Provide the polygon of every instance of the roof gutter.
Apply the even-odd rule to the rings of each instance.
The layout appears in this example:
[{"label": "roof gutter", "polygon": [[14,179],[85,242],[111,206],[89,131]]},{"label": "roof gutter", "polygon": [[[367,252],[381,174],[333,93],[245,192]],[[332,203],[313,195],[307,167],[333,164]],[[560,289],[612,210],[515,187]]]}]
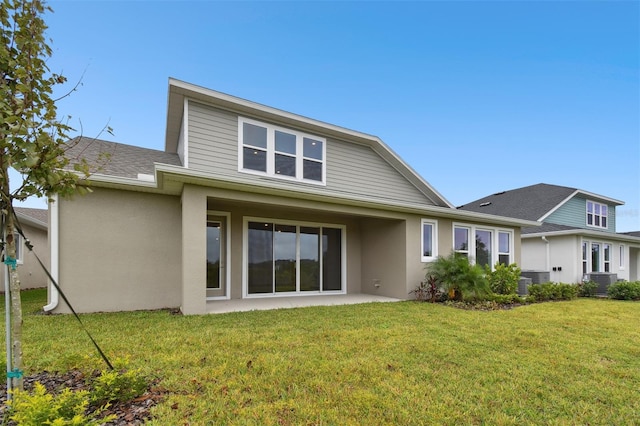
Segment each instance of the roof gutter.
[{"label": "roof gutter", "polygon": [[522,239],[553,237],[554,236],[561,236],[578,235],[593,238],[593,237],[605,239],[630,242],[631,243],[640,243],[640,237],[636,237],[628,235],[617,233],[596,232],[585,229],[572,229],[570,230],[554,231],[529,233],[520,235]]},{"label": "roof gutter", "polygon": [[[49,210],[50,214],[49,221],[49,235],[50,249],[51,275],[56,282],[59,280],[59,214],[58,199],[57,195],[53,195],[53,200],[49,202]],[[59,302],[59,293],[55,285],[50,282],[48,287],[49,303],[42,308],[46,312],[50,312],[58,306]]]}]

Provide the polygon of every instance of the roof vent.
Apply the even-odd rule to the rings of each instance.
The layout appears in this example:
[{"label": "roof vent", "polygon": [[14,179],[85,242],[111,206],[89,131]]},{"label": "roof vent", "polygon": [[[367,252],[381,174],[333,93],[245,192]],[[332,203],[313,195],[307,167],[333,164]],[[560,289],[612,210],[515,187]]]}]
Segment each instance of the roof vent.
[{"label": "roof vent", "polygon": [[491,202],[483,202],[485,203],[481,203],[480,206],[481,207],[483,207],[488,206],[492,204]]},{"label": "roof vent", "polygon": [[507,192],[505,191],[500,191],[502,192],[498,192],[493,194],[494,196],[499,195],[501,195]]}]

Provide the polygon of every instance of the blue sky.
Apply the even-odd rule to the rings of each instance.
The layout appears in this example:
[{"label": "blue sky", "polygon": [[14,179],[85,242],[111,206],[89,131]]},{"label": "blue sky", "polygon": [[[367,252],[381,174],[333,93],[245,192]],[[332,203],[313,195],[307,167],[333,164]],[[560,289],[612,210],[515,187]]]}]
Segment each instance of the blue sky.
[{"label": "blue sky", "polygon": [[618,231],[640,230],[640,1],[590,1],[310,2],[269,2],[51,1],[54,13],[46,16],[54,54],[49,64],[52,71],[64,73],[72,83],[82,78],[80,90],[59,104],[59,113],[73,116],[71,124],[78,128],[81,119],[84,135],[95,136],[106,123],[114,128],[114,136],[103,135],[105,139],[163,150],[168,78],[171,77],[337,125],[378,136],[455,206],[496,192],[542,182],[573,187],[625,201],[617,210]]}]

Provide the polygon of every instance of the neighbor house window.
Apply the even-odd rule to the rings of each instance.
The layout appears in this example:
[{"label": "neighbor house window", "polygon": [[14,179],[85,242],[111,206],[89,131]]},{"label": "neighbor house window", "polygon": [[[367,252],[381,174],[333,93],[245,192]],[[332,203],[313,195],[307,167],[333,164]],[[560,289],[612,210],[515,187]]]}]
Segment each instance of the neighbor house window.
[{"label": "neighbor house window", "polygon": [[604,268],[604,272],[611,272],[610,264],[611,254],[611,245],[606,243],[603,246],[603,254]]},{"label": "neighbor house window", "polygon": [[600,250],[600,244],[598,243],[592,243],[591,246],[591,272],[599,272],[600,261],[601,257]]},{"label": "neighbor house window", "polygon": [[[477,228],[473,225],[460,225],[454,224],[454,228],[453,243],[455,252],[470,258],[473,262],[482,266],[487,265],[492,267],[497,263],[509,264],[513,262],[513,232],[505,230],[497,229]],[[471,236],[473,236],[473,243],[471,243]]]},{"label": "neighbor house window", "polygon": [[588,272],[588,252],[589,242],[585,241],[582,244],[582,270],[583,274],[587,274]]},{"label": "neighbor house window", "polygon": [[239,118],[239,171],[270,176],[284,179],[324,184],[326,173],[326,140],[320,137],[244,118]]},{"label": "neighbor house window", "polygon": [[437,250],[437,222],[429,220],[422,219],[421,223],[422,225],[421,258],[423,262],[431,261],[438,255]]},{"label": "neighbor house window", "polygon": [[607,228],[608,209],[607,205],[591,201],[586,201],[587,225],[589,226],[603,228]]},{"label": "neighbor house window", "polygon": [[620,245],[619,250],[619,267],[620,269],[624,269],[625,267],[625,247],[624,245]]},{"label": "neighbor house window", "polygon": [[344,238],[345,228],[339,225],[303,224],[285,221],[272,222],[268,220],[253,219],[246,221],[245,274],[247,295],[302,294],[312,292],[344,292],[345,263],[343,259],[344,255]]},{"label": "neighbor house window", "polygon": [[18,264],[22,264],[23,262],[23,240],[19,233],[14,233],[13,236],[15,242],[16,256],[16,260]]}]

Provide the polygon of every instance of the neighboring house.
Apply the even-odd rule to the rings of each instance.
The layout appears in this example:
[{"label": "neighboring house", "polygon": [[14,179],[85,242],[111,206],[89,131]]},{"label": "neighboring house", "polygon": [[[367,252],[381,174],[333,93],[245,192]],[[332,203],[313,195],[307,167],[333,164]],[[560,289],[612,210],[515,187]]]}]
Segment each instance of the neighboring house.
[{"label": "neighboring house", "polygon": [[[22,230],[33,246],[35,251],[46,266],[49,266],[48,227],[48,213],[47,209],[26,208],[15,207],[15,211],[19,221]],[[25,289],[46,287],[48,282],[48,278],[45,272],[37,261],[33,253],[25,246],[23,238],[16,232],[14,235],[16,236],[17,262],[21,288]],[[0,291],[5,291],[5,273],[3,267],[3,272],[0,276]]]},{"label": "neighboring house", "polygon": [[481,212],[543,222],[539,228],[522,228],[522,252],[521,269],[548,272],[551,280],[555,282],[575,283],[587,279],[610,282],[620,279],[635,281],[640,279],[640,235],[636,233],[616,233],[616,207],[625,204],[621,201],[575,188],[545,184],[538,184],[497,193],[461,206],[461,210],[472,212]]},{"label": "neighboring house", "polygon": [[[169,80],[165,150],[159,151],[86,138],[78,139],[70,157],[83,156],[90,161],[106,150],[111,156],[110,162],[91,178],[93,193],[51,203],[52,271],[78,312],[131,310],[179,307],[184,314],[205,314],[217,303],[224,300],[324,295],[367,294],[406,299],[425,276],[425,264],[463,244],[471,258],[480,253],[484,262],[520,262],[520,228],[537,222],[457,210],[378,138],[172,79]],[[69,312],[52,288],[47,311]]]}]

